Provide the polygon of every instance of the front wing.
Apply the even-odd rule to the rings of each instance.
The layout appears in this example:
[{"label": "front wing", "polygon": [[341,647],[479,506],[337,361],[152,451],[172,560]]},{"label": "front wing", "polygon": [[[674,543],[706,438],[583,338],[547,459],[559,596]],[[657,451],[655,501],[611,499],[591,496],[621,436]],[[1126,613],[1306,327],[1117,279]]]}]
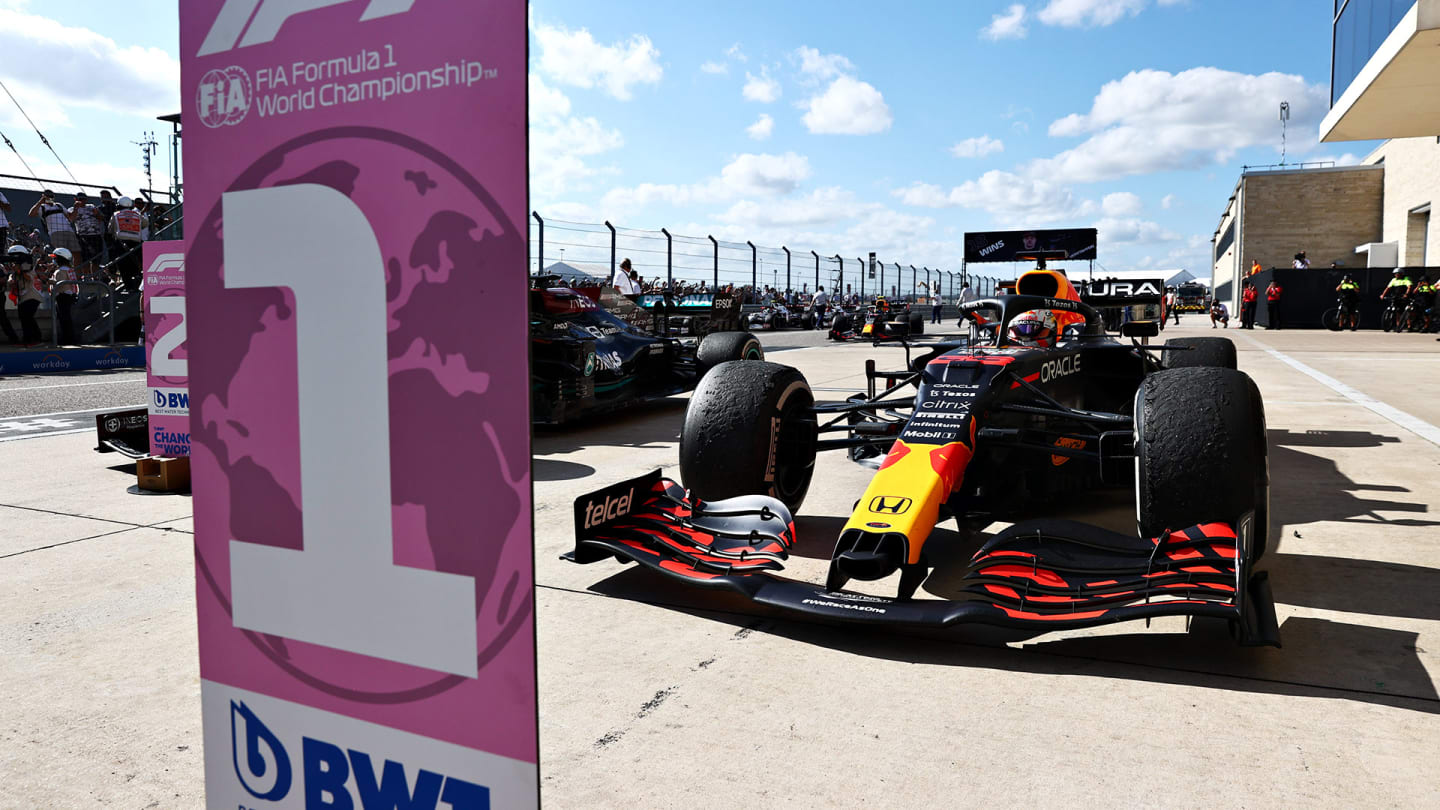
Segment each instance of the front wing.
[{"label": "front wing", "polygon": [[779,610],[827,620],[888,626],[941,628],[974,623],[1041,633],[1165,616],[1204,616],[1229,620],[1241,644],[1279,646],[1278,628],[1267,576],[1249,568],[1253,515],[1248,513],[1234,522],[1197,525],[1147,540],[1068,520],[1028,521],[994,536],[970,559],[957,600],[893,599],[827,589],[820,585],[776,576],[795,541],[794,521],[782,502],[758,495],[708,502],[691,499],[681,485],[661,477],[659,470],[576,500],[576,548],[563,557],[576,563],[627,560],[699,587],[732,591]]}]

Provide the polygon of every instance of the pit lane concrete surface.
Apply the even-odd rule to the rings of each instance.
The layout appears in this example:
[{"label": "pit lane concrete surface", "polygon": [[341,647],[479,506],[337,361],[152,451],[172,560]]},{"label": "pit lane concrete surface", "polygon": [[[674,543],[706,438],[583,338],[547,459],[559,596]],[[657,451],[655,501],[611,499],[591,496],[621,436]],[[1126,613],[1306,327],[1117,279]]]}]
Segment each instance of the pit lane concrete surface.
[{"label": "pit lane concrete surface", "polygon": [[[959,634],[897,634],[805,623],[771,615],[745,602],[688,589],[613,561],[580,567],[557,559],[571,545],[574,497],[660,466],[674,476],[684,399],[641,408],[596,425],[536,435],[534,468],[542,796],[547,807],[911,807],[997,804],[1143,806],[1440,806],[1440,590],[1440,518],[1432,508],[1440,463],[1440,345],[1432,336],[1355,333],[1214,331],[1197,315],[1165,335],[1229,335],[1266,398],[1277,546],[1262,564],[1271,574],[1285,648],[1239,649],[1220,626],[1174,619],[1050,635],[1011,644]],[[6,469],[26,472],[0,489],[0,682],[6,686],[0,745],[6,807],[198,807],[202,798],[189,498],[127,495],[133,471],[91,451],[93,437],[79,433],[0,443]],[[787,576],[819,578],[838,529],[869,477],[838,452],[820,457]],[[821,334],[782,333],[764,339],[773,359],[802,369],[822,400],[863,388],[863,361],[899,368],[903,352],[864,345],[824,345]],[[977,541],[956,534],[951,523],[930,541],[951,562],[967,557]],[[1132,507],[1122,498],[1098,497],[1094,521],[1124,527]],[[884,594],[894,582],[866,587]]]}]

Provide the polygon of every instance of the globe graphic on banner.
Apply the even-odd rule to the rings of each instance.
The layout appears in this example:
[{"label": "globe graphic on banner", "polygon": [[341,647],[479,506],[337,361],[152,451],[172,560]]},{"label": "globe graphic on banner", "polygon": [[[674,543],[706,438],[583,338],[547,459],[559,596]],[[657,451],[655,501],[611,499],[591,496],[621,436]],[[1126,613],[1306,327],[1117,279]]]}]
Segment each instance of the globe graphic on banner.
[{"label": "globe graphic on banner", "polygon": [[[370,218],[385,265],[390,411],[388,435],[352,437],[355,443],[385,441],[391,444],[391,492],[354,492],[357,499],[390,498],[395,537],[394,564],[475,577],[479,668],[510,641],[534,609],[524,574],[530,563],[528,436],[492,422],[492,413],[514,413],[517,392],[492,385],[491,370],[514,367],[516,352],[525,352],[524,313],[515,313],[513,336],[496,339],[496,324],[457,317],[456,301],[484,301],[488,289],[519,272],[513,257],[524,255],[523,236],[482,186],[449,159],[413,138],[384,130],[351,127],[304,135],[267,154],[229,187],[234,191],[307,183],[329,186],[348,197]],[[221,307],[248,327],[210,336],[203,345],[192,344],[191,389],[211,393],[192,403],[192,441],[207,464],[217,465],[226,482],[203,489],[207,509],[223,517],[224,529],[197,534],[197,566],[206,589],[230,612],[228,539],[294,549],[302,548],[295,317],[294,298],[286,288],[224,289],[222,219],[219,205],[195,233],[189,248],[189,295]],[[275,667],[317,689],[354,701],[399,704],[452,688],[463,678],[365,658],[366,667],[353,667],[357,654],[246,631],[251,642]],[[345,297],[347,274],[381,269],[299,265],[295,272],[323,272],[334,278],[334,295]],[[266,240],[266,233],[227,237]],[[343,466],[345,459],[323,459],[318,463]]]}]

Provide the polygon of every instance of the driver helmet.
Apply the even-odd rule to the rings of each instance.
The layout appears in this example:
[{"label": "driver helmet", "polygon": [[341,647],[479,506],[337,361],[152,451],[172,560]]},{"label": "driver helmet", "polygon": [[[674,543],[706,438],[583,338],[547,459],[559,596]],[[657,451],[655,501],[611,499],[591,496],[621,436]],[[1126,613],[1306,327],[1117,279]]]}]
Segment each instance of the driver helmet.
[{"label": "driver helmet", "polygon": [[1008,334],[1011,342],[1020,345],[1035,347],[1050,347],[1055,345],[1057,330],[1056,318],[1051,310],[1033,310],[1024,313],[1011,322]]}]

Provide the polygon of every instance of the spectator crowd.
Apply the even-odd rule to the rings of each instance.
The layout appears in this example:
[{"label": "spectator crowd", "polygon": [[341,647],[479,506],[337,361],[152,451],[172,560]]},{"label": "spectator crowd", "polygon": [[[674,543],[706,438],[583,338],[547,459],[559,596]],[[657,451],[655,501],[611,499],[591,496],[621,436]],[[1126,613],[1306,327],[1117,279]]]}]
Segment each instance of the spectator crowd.
[{"label": "spectator crowd", "polygon": [[[83,190],[73,195],[68,204],[48,188],[27,212],[17,211],[0,191],[0,289],[4,296],[0,310],[0,330],[11,345],[34,346],[44,340],[35,314],[41,309],[50,309],[54,315],[56,344],[76,343],[79,334],[70,312],[85,285],[99,283],[118,292],[139,293],[142,277],[141,244],[171,222],[169,214],[142,197],[113,196],[109,189],[102,189],[94,200]],[[42,224],[38,227],[13,221],[22,213]],[[9,309],[15,309],[20,325],[18,332],[12,324]]]}]

